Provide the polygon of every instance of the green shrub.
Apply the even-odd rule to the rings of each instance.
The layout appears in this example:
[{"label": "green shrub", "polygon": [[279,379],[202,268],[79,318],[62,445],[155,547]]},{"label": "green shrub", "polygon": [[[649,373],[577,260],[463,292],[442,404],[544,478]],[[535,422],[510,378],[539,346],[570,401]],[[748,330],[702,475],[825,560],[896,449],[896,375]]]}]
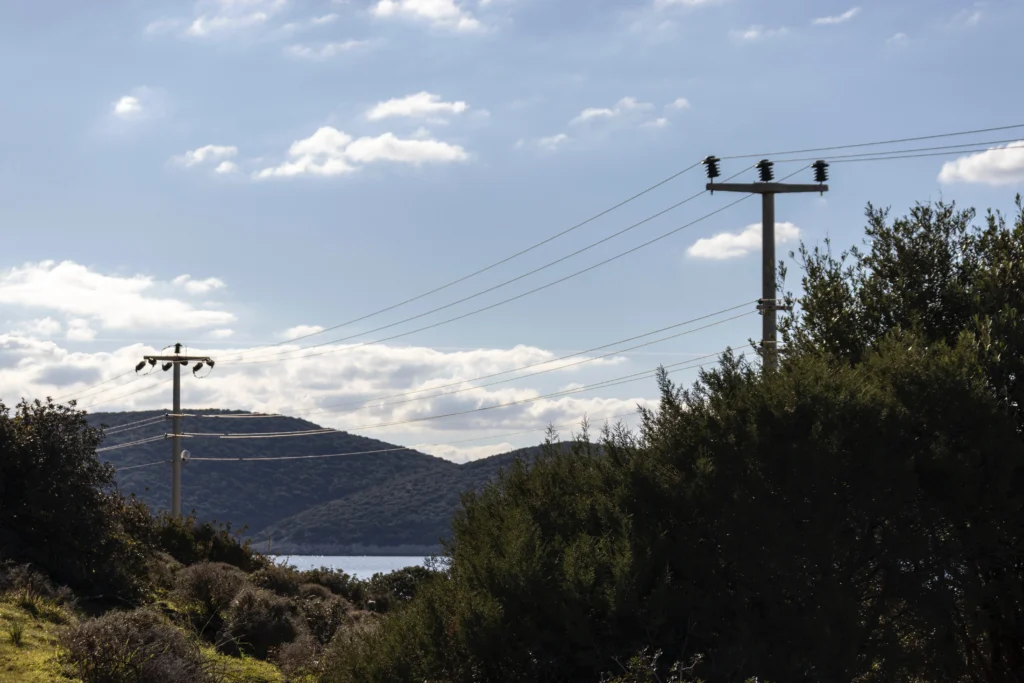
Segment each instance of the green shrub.
[{"label": "green shrub", "polygon": [[315,638],[308,634],[304,634],[292,642],[284,644],[279,648],[275,657],[275,663],[290,680],[318,675],[323,670],[323,651],[322,644]]},{"label": "green shrub", "polygon": [[116,490],[113,467],[98,460],[96,449],[102,441],[102,432],[89,426],[84,413],[71,406],[22,401],[12,412],[0,402],[0,544],[5,556],[18,563],[30,563],[58,583],[91,596],[101,595],[118,600],[136,600],[146,592],[146,561],[152,550],[151,522],[148,508],[133,498],[125,498]]},{"label": "green shrub", "polygon": [[412,600],[423,583],[433,577],[435,573],[425,567],[416,566],[405,568],[385,574],[378,573],[371,578],[368,585],[368,598],[374,601],[374,611],[385,612],[398,605]]},{"label": "green shrub", "polygon": [[368,591],[368,583],[350,575],[341,570],[324,567],[308,570],[301,572],[301,583],[317,584],[325,587],[335,594],[343,597],[354,605],[365,605]]},{"label": "green shrub", "polygon": [[313,585],[312,588],[320,589],[323,593],[307,590],[305,595],[299,599],[299,608],[308,630],[313,637],[323,645],[328,644],[333,638],[335,634],[344,624],[352,606],[343,598],[334,595],[322,587]]},{"label": "green shrub", "polygon": [[14,621],[8,625],[6,629],[10,642],[16,647],[21,647],[23,643],[24,629],[25,631],[24,623],[20,621]]},{"label": "green shrub", "polygon": [[194,626],[201,635],[211,636],[219,631],[223,624],[221,613],[227,609],[233,600],[246,583],[246,576],[241,570],[234,566],[222,563],[203,562],[180,569],[175,578],[174,597],[197,610],[194,616]]},{"label": "green shrub", "polygon": [[303,577],[295,568],[272,564],[252,573],[250,577],[251,583],[256,586],[273,592],[279,595],[291,597],[299,595],[299,587]]},{"label": "green shrub", "polygon": [[232,565],[246,572],[252,572],[269,565],[270,561],[252,548],[249,542],[240,540],[242,531],[233,532],[230,523],[222,524],[215,522],[198,522],[195,516],[177,518],[165,513],[155,519],[153,523],[154,542],[157,548],[167,553],[183,565],[190,565],[202,562],[218,562]]},{"label": "green shrub", "polygon": [[296,605],[291,601],[264,589],[247,586],[235,597],[226,613],[224,632],[219,639],[224,650],[232,653],[239,652],[249,654],[260,659],[268,659],[272,651],[284,644],[294,641],[303,631],[297,616]]},{"label": "green shrub", "polygon": [[316,598],[322,600],[328,600],[335,595],[327,588],[319,584],[311,583],[306,583],[299,586],[298,594],[300,598]]},{"label": "green shrub", "polygon": [[159,614],[144,609],[127,612],[112,612],[65,629],[59,637],[59,659],[69,676],[80,679],[84,683],[205,683],[207,679],[199,646],[183,632],[169,624]]}]

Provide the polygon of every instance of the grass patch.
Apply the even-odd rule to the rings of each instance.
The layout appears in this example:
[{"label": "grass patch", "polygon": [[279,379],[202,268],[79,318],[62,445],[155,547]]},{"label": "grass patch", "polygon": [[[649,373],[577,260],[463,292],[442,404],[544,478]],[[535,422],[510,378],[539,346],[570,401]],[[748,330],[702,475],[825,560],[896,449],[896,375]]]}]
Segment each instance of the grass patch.
[{"label": "grass patch", "polygon": [[[30,611],[36,604],[31,605],[29,609],[22,607],[20,596],[0,596],[0,628],[8,637],[0,638],[0,680],[4,683],[40,683],[69,682],[73,680],[63,676],[56,662],[56,633],[60,627],[56,622],[36,616],[37,612]],[[19,644],[15,644],[10,636],[16,624],[20,629]],[[47,609],[37,610],[39,614],[54,614],[53,610]],[[55,608],[63,614],[62,618],[65,622],[69,618],[61,609]]]},{"label": "grass patch", "polygon": [[[203,655],[207,665],[207,670],[213,673],[216,680],[226,683],[283,683],[285,679],[282,674],[273,664],[247,656],[233,657],[219,653],[212,647],[203,647]],[[305,683],[298,679],[289,679],[297,683]]]}]

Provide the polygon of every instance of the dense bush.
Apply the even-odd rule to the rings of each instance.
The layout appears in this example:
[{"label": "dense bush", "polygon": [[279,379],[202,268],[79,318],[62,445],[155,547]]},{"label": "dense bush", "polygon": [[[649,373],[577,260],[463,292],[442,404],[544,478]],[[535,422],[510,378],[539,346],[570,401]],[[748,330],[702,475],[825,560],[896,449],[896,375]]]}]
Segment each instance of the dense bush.
[{"label": "dense bush", "polygon": [[371,577],[368,587],[368,598],[374,600],[375,611],[386,611],[398,605],[413,599],[423,583],[434,576],[434,572],[422,566],[413,566],[385,574],[378,573]]},{"label": "dense bush", "polygon": [[232,532],[230,523],[220,524],[213,522],[198,522],[195,515],[179,519],[165,513],[154,519],[154,539],[157,547],[185,565],[195,564],[201,562],[213,562],[229,564],[248,572],[255,571],[270,564],[268,560],[252,548],[248,540],[241,540],[241,532]]},{"label": "dense bush", "polygon": [[269,590],[279,595],[292,597],[299,595],[299,587],[303,580],[302,575],[292,567],[271,564],[255,572],[250,576],[250,580],[255,586]]},{"label": "dense bush", "polygon": [[69,675],[86,683],[203,683],[207,680],[199,647],[185,633],[169,624],[158,614],[144,609],[130,612],[112,612],[65,629],[59,637],[60,660]]},{"label": "dense bush", "polygon": [[334,595],[322,587],[314,584],[303,585],[301,590],[302,596],[299,601],[299,608],[308,630],[311,635],[323,645],[328,644],[337,632],[344,624],[352,606],[343,598]]},{"label": "dense bush", "polygon": [[293,602],[263,589],[246,586],[233,600],[226,614],[224,635],[218,639],[226,651],[247,653],[261,659],[267,659],[274,650],[287,643],[294,641],[302,632],[302,626],[298,618],[296,606]]},{"label": "dense bush", "polygon": [[366,582],[358,579],[341,570],[324,567],[308,570],[301,572],[301,582],[309,584],[318,584],[327,588],[333,593],[343,597],[354,605],[364,606],[367,597],[367,586]]},{"label": "dense bush", "polygon": [[219,614],[227,609],[246,583],[246,575],[236,567],[222,563],[203,562],[182,569],[176,574],[174,596],[183,603],[196,609],[194,623],[198,632],[203,635],[215,634],[223,624]]},{"label": "dense bush", "polygon": [[114,487],[113,468],[100,462],[94,451],[102,439],[101,432],[88,426],[83,413],[71,407],[39,402],[21,402],[12,412],[0,402],[0,557],[31,563],[57,582],[92,595],[108,595],[135,600],[145,589],[146,561],[152,551],[149,510],[132,498],[125,499]]},{"label": "dense bush", "polygon": [[660,410],[645,413],[638,435],[615,429],[606,434],[601,458],[583,438],[573,453],[550,453],[529,469],[516,465],[484,492],[467,494],[455,519],[448,572],[419,585],[416,599],[379,619],[378,627],[337,637],[324,680],[341,683],[434,681],[480,683],[526,680],[591,683],[626,662],[626,680],[666,680],[670,663],[705,655],[686,676],[724,683],[760,676],[777,681],[922,681],[1008,683],[1024,673],[1024,408],[1024,208],[1012,229],[992,215],[984,229],[971,229],[972,214],[943,205],[919,208],[890,226],[884,213],[870,210],[869,247],[846,264],[822,252],[804,252],[804,294],[785,332],[791,342],[775,374],[730,354],[685,392],[660,375]]}]

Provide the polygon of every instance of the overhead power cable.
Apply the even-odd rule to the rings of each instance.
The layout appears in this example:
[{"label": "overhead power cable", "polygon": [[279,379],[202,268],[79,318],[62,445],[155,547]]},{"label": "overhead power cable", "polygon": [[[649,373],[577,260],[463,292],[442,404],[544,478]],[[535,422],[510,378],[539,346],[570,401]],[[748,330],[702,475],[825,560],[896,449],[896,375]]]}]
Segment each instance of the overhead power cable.
[{"label": "overhead power cable", "polygon": [[401,405],[416,401],[433,399],[481,389],[548,373],[572,368],[584,364],[600,360],[684,336],[758,313],[753,310],[723,320],[623,349],[618,349],[598,356],[590,357],[571,363],[482,384],[434,394],[384,403],[368,403],[360,408],[338,411],[331,410],[327,407],[316,411],[304,411],[300,414],[305,414],[329,412],[357,412],[365,409]]},{"label": "overhead power cable", "polygon": [[[705,189],[682,200],[625,228],[564,256],[549,262],[539,267],[493,286],[419,314],[407,317],[401,320],[348,336],[308,346],[302,349],[277,351],[262,358],[250,359],[234,362],[238,364],[271,361],[278,357],[340,343],[395,327],[428,316],[474,299],[512,284],[556,265],[581,254],[662,216],[708,193]],[[744,169],[735,175],[739,175],[749,169]]]},{"label": "overhead power cable", "polygon": [[53,397],[52,400],[56,402],[60,401],[64,399],[89,390],[109,383],[129,375],[134,374],[130,371],[113,377],[93,385],[91,385],[83,389],[67,393],[57,397]]},{"label": "overhead power cable", "polygon": [[98,406],[113,402],[136,395],[140,393],[146,392],[159,387],[169,381],[170,381],[170,378],[166,377],[158,381],[145,387],[129,393],[117,396],[93,403],[88,406],[84,407],[84,409],[90,410]]},{"label": "overhead power cable", "polygon": [[[843,159],[838,160],[834,163],[850,163],[894,160],[942,156],[947,156],[950,152],[935,152],[929,153],[898,155],[871,157],[873,158]],[[1015,152],[1024,154],[1024,146],[1019,147],[985,148],[970,150],[971,149],[964,150],[958,153],[976,153]]]},{"label": "overhead power cable", "polygon": [[[210,458],[194,457],[190,458],[190,462],[257,462],[325,459],[349,456],[378,454],[416,450],[408,447],[397,447],[393,448],[330,454],[290,456],[244,457],[233,458],[221,457]],[[550,427],[533,429],[443,443],[425,445],[425,447],[440,447],[458,445],[465,443],[502,438],[545,431]],[[634,412],[605,417],[593,418],[599,421],[619,419],[635,415],[635,410]],[[551,425],[556,429],[564,428],[578,425],[578,423],[566,423],[559,425]]]},{"label": "overhead power cable", "polygon": [[314,409],[294,411],[290,415],[303,415],[320,412],[327,409],[340,408],[373,404],[379,402],[452,387],[464,384],[498,377],[558,362],[609,348],[698,322],[734,311],[757,302],[752,300],[676,324],[657,329],[649,332],[552,359],[537,362],[503,371],[422,389],[375,397],[358,401],[329,405]]},{"label": "overhead power cable", "polygon": [[935,139],[972,135],[991,132],[1024,128],[1024,123],[964,131],[903,138],[881,141],[840,145],[765,153],[735,155],[722,157],[723,160],[728,160],[754,158],[766,158],[814,152],[819,152],[875,146],[880,146]]},{"label": "overhead power cable", "polygon": [[[466,313],[416,329],[375,340],[338,348],[319,351],[314,353],[298,355],[288,358],[273,358],[237,361],[236,365],[278,362],[285,360],[299,360],[382,343],[445,325],[498,307],[526,297],[554,286],[606,265],[656,243],[724,211],[749,198],[750,194],[744,196],[700,217],[632,248],[585,268],[530,290]],[[293,353],[301,353],[301,349]]]},{"label": "overhead power cable", "polygon": [[[990,151],[1024,151],[1024,145],[1019,146],[991,147],[991,145],[1019,143],[1023,141],[1016,139],[992,141],[967,144],[882,151],[878,152],[871,152],[825,157],[830,163],[840,163],[852,161],[867,161],[884,160],[891,157],[904,158],[896,155],[906,154],[916,156],[942,156]],[[812,161],[818,157],[802,157],[790,159],[779,159],[773,162],[779,164]],[[920,152],[936,152],[933,154],[915,154]]]},{"label": "overhead power cable", "polygon": [[135,465],[123,467],[119,467],[115,466],[115,470],[118,472],[122,472],[130,470],[145,468],[161,465],[169,464],[168,460],[159,461],[145,464]]},{"label": "overhead power cable", "polygon": [[[351,427],[344,430],[332,430],[324,433],[350,432],[404,425],[482,412],[534,402],[541,400],[572,395],[583,392],[620,385],[655,376],[658,369],[654,369],[583,386],[510,402],[449,413],[405,420],[388,422]],[[239,440],[269,438],[278,438],[284,435],[276,433],[258,434],[227,434],[186,432],[182,436],[190,438],[210,438]],[[666,369],[670,368],[687,369],[687,367],[679,367],[719,355],[726,350],[682,362],[661,366]],[[312,434],[290,433],[296,436],[303,436]],[[741,348],[748,345],[743,344],[733,348]]]},{"label": "overhead power cable", "polygon": [[351,320],[325,328],[314,333],[299,336],[273,344],[260,347],[254,350],[261,350],[299,341],[350,325],[398,308],[449,288],[493,269],[528,253],[578,229],[610,213],[643,196],[698,167],[702,163],[698,161],[618,203],[554,235],[532,245],[522,250],[462,277],[398,303]]},{"label": "overhead power cable", "polygon": [[110,429],[104,431],[104,435],[107,436],[115,435],[134,430],[143,429],[157,425],[165,421],[165,416],[160,416],[160,417],[137,423],[132,423],[129,425],[125,425]]},{"label": "overhead power cable", "polygon": [[161,434],[156,436],[150,437],[112,446],[96,449],[96,453],[102,453],[132,447],[166,439],[166,434]]}]

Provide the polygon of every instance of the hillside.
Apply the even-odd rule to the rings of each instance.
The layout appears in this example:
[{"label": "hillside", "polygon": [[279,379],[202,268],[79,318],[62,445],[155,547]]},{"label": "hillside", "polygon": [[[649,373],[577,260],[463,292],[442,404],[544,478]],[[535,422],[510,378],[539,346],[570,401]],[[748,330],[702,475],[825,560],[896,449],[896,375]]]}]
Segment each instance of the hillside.
[{"label": "hillside", "polygon": [[[231,522],[235,528],[247,527],[247,535],[273,553],[318,554],[418,554],[436,551],[439,538],[447,535],[449,520],[462,491],[479,488],[516,457],[533,458],[540,449],[535,447],[461,465],[392,444],[343,432],[317,436],[246,440],[214,439],[185,439],[184,445],[194,457],[241,458],[355,453],[344,457],[268,462],[188,462],[183,469],[183,511],[194,511],[200,519]],[[280,432],[318,429],[318,425],[296,418],[274,417],[263,419],[186,418],[183,431],[224,433]],[[135,494],[156,510],[167,510],[170,497],[170,469],[168,464],[118,471],[117,481],[124,492]],[[101,454],[119,470],[169,460],[170,442],[159,441]],[[90,423],[113,428],[164,414],[164,410],[120,413],[96,413],[89,416]],[[168,432],[170,425],[160,422],[108,436],[103,446],[125,443]],[[188,410],[190,414],[231,415],[232,411]]]},{"label": "hillside", "polygon": [[448,536],[451,515],[459,503],[461,492],[479,489],[518,457],[530,462],[540,453],[541,447],[535,446],[445,469],[434,469],[412,474],[360,490],[346,496],[318,505],[267,527],[255,536],[260,543],[269,542],[276,552],[299,554],[322,554],[328,552],[321,539],[344,539],[354,546],[351,552],[373,552],[372,546],[397,547],[426,544],[435,546],[440,539]]}]

